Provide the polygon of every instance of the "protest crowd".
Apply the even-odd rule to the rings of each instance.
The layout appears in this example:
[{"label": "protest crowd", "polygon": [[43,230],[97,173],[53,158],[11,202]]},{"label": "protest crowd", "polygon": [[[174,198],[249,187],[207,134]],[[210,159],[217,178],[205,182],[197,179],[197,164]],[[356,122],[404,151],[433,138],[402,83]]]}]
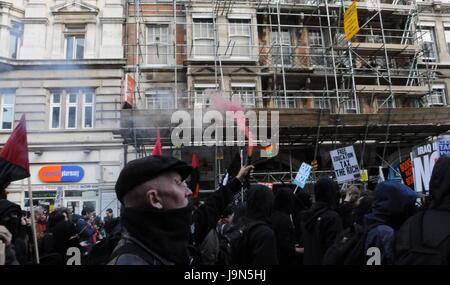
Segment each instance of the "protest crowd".
[{"label": "protest crowd", "polygon": [[[102,221],[93,209],[85,208],[79,216],[69,208],[59,208],[48,214],[41,206],[33,207],[29,213],[6,199],[8,183],[3,183],[0,190],[0,240],[4,246],[3,263],[9,265],[22,264],[60,265],[69,264],[96,265],[148,265],[152,264],[205,265],[361,265],[371,264],[392,265],[435,265],[450,264],[450,157],[442,157],[436,162],[429,184],[429,196],[423,198],[406,185],[393,181],[381,181],[372,188],[363,189],[357,184],[340,189],[337,183],[329,177],[323,177],[314,183],[312,193],[286,185],[273,190],[252,180],[252,164],[228,169],[227,177],[217,190],[203,199],[193,196],[192,179],[186,184],[194,169],[189,164],[172,157],[158,155],[132,160],[122,169],[115,187],[117,196],[121,203],[120,214],[108,209],[106,217]],[[81,253],[79,262],[73,258],[73,251]],[[31,225],[30,216],[34,214],[35,228]],[[37,248],[33,243],[36,234]]]}]

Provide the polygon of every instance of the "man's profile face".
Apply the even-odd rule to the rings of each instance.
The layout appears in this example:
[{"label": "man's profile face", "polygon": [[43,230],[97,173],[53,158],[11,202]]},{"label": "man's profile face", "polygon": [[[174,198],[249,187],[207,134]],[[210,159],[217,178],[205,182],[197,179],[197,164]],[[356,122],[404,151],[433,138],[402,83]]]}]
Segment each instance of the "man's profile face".
[{"label": "man's profile face", "polygon": [[186,207],[188,204],[188,199],[192,194],[191,190],[187,186],[185,182],[178,173],[172,172],[174,173],[169,173],[162,176],[161,177],[159,185],[161,189],[156,189],[163,209],[174,209]]},{"label": "man's profile face", "polygon": [[107,211],[106,213],[107,217],[112,218],[113,214],[112,212]]}]

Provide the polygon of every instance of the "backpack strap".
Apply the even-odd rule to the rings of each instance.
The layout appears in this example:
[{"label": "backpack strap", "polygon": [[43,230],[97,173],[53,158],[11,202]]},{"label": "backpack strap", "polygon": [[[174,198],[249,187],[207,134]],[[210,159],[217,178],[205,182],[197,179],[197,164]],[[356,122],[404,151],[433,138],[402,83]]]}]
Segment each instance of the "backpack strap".
[{"label": "backpack strap", "polygon": [[[174,263],[169,261],[157,254],[138,240],[128,234],[124,233],[122,240],[126,244],[120,245],[114,250],[109,259],[112,260],[117,257],[123,254],[132,254],[138,256],[144,260],[151,265],[172,265]],[[119,240],[119,244],[121,243]]]}]

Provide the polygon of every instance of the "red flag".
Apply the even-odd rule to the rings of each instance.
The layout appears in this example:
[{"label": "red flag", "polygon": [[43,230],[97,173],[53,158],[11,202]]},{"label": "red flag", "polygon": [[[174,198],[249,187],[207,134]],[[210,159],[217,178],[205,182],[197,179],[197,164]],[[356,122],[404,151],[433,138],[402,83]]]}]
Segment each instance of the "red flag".
[{"label": "red flag", "polygon": [[25,115],[22,116],[18,124],[11,134],[0,153],[0,183],[3,185],[12,181],[20,180],[30,176],[29,166],[27,136]]},{"label": "red flag", "polygon": [[160,131],[158,127],[157,132],[157,136],[155,145],[152,152],[152,156],[162,156],[162,148],[160,138]]},{"label": "red flag", "polygon": [[200,165],[199,160],[196,154],[194,153],[193,152],[192,159],[192,166],[193,170],[191,174],[190,187],[189,187],[193,193],[193,197],[196,198],[200,197],[199,196],[200,186],[199,184],[200,180],[200,176],[199,169],[198,169]]}]

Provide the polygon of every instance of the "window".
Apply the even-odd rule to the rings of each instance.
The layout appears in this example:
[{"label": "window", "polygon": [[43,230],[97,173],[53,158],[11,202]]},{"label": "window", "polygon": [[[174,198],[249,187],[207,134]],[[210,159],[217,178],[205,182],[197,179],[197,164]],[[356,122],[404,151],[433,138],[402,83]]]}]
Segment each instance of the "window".
[{"label": "window", "polygon": [[78,97],[76,93],[72,93],[68,94],[66,98],[67,98],[66,123],[66,128],[71,129],[73,129],[77,127],[77,109]]},{"label": "window", "polygon": [[431,95],[427,95],[427,99],[426,97],[428,107],[429,106],[441,106],[445,105],[445,93],[446,95],[445,89],[445,85],[443,84],[437,84],[432,86],[432,91]]},{"label": "window", "polygon": [[84,27],[67,27],[65,31],[66,45],[66,59],[82,59],[84,58],[85,36],[85,31]]},{"label": "window", "polygon": [[318,96],[314,98],[314,103],[316,108],[323,109],[330,109],[330,100],[327,98],[323,96]]},{"label": "window", "polygon": [[171,58],[171,47],[170,38],[169,25],[148,25],[147,28],[147,64],[156,64],[165,65],[169,64],[169,58]]},{"label": "window", "polygon": [[291,65],[291,38],[289,29],[281,29],[281,34],[279,34],[277,29],[273,29],[271,37],[272,53],[272,59],[274,64],[280,65],[282,64],[287,65]]},{"label": "window", "polygon": [[164,110],[173,109],[174,107],[174,100],[171,89],[161,89],[159,90],[152,90],[146,93],[146,104],[147,109],[156,110]]},{"label": "window", "polygon": [[284,95],[281,95],[274,98],[274,107],[277,108],[296,108],[296,102],[294,98],[284,98]]},{"label": "window", "polygon": [[18,54],[19,48],[22,42],[23,32],[23,24],[20,23],[12,20],[11,24],[10,37],[10,41],[9,56],[14,59],[18,59]]},{"label": "window", "polygon": [[445,32],[445,37],[447,48],[447,50],[450,54],[450,23],[444,23],[444,27],[445,29],[444,34]]},{"label": "window", "polygon": [[393,98],[391,97],[376,97],[375,101],[378,109],[383,108],[393,108]]},{"label": "window", "polygon": [[325,66],[325,61],[326,59],[324,55],[323,45],[321,31],[317,29],[318,30],[309,30],[308,33],[309,42],[311,58],[311,64],[315,66]]},{"label": "window", "polygon": [[51,95],[50,104],[50,127],[51,129],[55,129],[60,128],[61,114],[61,94],[53,94]]},{"label": "window", "polygon": [[345,109],[346,113],[357,113],[357,109],[356,102],[354,98],[347,98],[343,103],[344,111]]},{"label": "window", "polygon": [[93,92],[89,90],[79,89],[73,89],[69,90],[59,90],[53,93],[50,98],[50,129],[59,129],[62,127],[68,129],[75,129],[79,128],[88,129],[94,127],[95,97]]},{"label": "window", "polygon": [[1,122],[1,129],[4,130],[8,130],[12,129],[14,118],[14,99],[15,97],[13,93],[8,93],[4,92],[6,93],[0,93],[1,97],[1,110],[0,114]]},{"label": "window", "polygon": [[209,92],[207,91],[217,90],[218,85],[212,84],[195,84],[194,87],[194,95],[193,93],[194,99],[194,108],[204,108],[209,106],[210,104]]},{"label": "window", "polygon": [[84,97],[83,104],[83,118],[82,120],[83,124],[83,128],[93,128],[93,124],[94,118],[93,119],[94,109],[94,96],[92,93],[88,92],[82,97]]},{"label": "window", "polygon": [[232,47],[232,51],[231,56],[244,57],[250,57],[251,53],[251,27],[250,23],[251,23],[250,19],[229,19],[230,27],[230,42],[231,40],[230,46]]},{"label": "window", "polygon": [[255,107],[256,105],[255,90],[256,85],[253,83],[233,83],[231,84],[232,88],[232,97],[233,101],[237,101],[245,107]]},{"label": "window", "polygon": [[210,57],[214,56],[214,28],[213,19],[211,18],[205,19],[207,18],[194,18],[194,25],[193,29],[194,39],[194,52],[195,56],[206,56]]},{"label": "window", "polygon": [[425,61],[432,62],[436,62],[437,60],[437,51],[436,47],[435,36],[434,27],[424,26],[426,27],[420,27],[418,33],[419,41],[421,41],[423,45],[423,58],[421,58]]}]

